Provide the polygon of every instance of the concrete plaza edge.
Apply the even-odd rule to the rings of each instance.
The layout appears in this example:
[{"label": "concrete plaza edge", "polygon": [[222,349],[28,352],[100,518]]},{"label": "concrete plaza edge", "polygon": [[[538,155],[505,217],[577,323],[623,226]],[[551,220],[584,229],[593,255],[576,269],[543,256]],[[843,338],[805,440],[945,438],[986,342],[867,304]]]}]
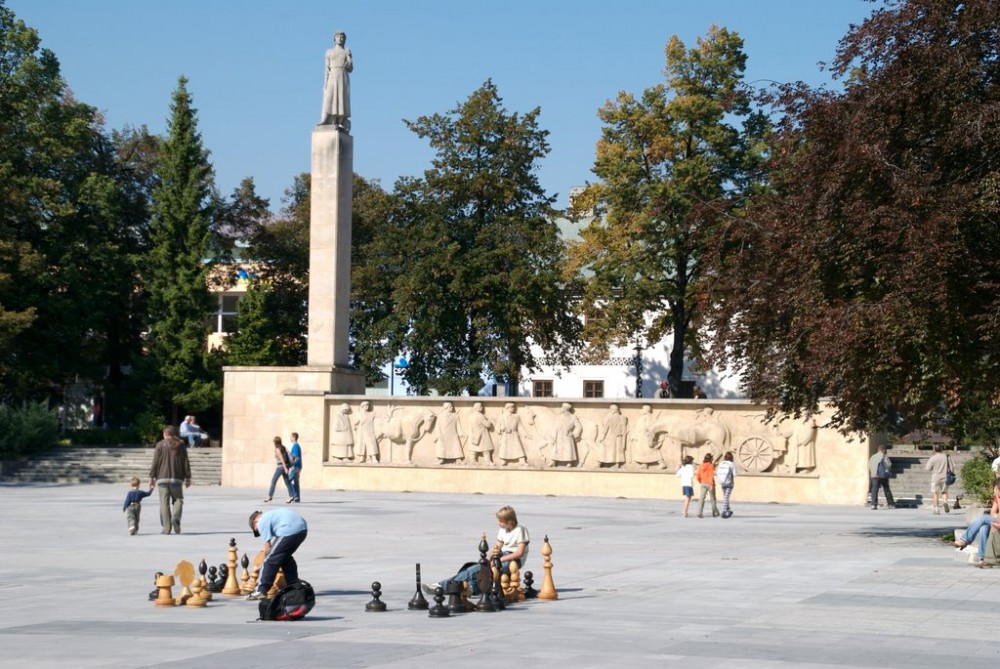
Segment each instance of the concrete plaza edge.
[{"label": "concrete plaza edge", "polygon": [[[155,496],[145,502],[139,536],[128,536],[120,508],[126,489],[118,485],[0,485],[5,556],[0,565],[0,668],[235,667],[510,667],[822,667],[993,667],[1000,658],[1000,646],[988,633],[1000,608],[1000,570],[980,570],[958,561],[939,537],[964,524],[960,514],[934,516],[925,509],[870,510],[864,507],[741,504],[736,490],[733,519],[681,518],[679,500],[309,491],[297,509],[309,520],[310,534],[298,554],[301,574],[317,588],[317,607],[306,620],[294,623],[258,623],[255,603],[219,597],[205,609],[157,608],[147,600],[155,571],[171,572],[179,560],[225,562],[230,536],[251,556],[260,548],[245,525],[249,512],[263,506],[259,489],[196,486],[187,491],[182,535],[160,535]],[[495,535],[494,510],[506,503],[513,505],[533,538],[527,566],[542,581],[542,537],[550,536],[558,601],[523,603],[504,612],[434,619],[406,607],[415,590],[414,563],[421,562],[425,582],[439,580],[476,555],[479,534]],[[381,581],[387,613],[365,612],[374,580]]]}]

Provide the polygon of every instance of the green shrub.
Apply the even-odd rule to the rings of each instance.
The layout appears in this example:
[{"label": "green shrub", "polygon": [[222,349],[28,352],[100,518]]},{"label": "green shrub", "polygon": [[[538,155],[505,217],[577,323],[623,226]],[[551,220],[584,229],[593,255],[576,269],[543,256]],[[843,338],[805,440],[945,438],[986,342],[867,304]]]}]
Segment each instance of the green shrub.
[{"label": "green shrub", "polygon": [[11,459],[43,451],[55,446],[58,440],[58,418],[56,412],[48,409],[45,402],[28,403],[22,407],[12,407],[0,404],[0,458]]},{"label": "green shrub", "polygon": [[962,481],[964,489],[970,500],[985,506],[992,506],[994,476],[991,466],[991,462],[980,454],[965,463],[961,470]]},{"label": "green shrub", "polygon": [[147,411],[139,414],[136,418],[134,430],[140,443],[147,444],[153,444],[161,439],[164,426],[168,423],[161,415]]},{"label": "green shrub", "polygon": [[139,438],[135,429],[85,429],[72,431],[68,433],[73,445],[82,445],[133,444],[139,442]]}]

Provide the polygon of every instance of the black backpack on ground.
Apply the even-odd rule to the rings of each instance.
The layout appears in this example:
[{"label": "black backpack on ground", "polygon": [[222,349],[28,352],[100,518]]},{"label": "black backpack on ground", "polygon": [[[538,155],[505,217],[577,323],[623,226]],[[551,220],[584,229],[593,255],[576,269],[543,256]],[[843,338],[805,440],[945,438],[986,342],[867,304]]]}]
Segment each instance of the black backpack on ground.
[{"label": "black backpack on ground", "polygon": [[312,586],[307,581],[299,580],[278,591],[273,598],[261,600],[259,604],[259,610],[260,620],[271,621],[299,620],[312,610],[315,604],[315,594]]}]

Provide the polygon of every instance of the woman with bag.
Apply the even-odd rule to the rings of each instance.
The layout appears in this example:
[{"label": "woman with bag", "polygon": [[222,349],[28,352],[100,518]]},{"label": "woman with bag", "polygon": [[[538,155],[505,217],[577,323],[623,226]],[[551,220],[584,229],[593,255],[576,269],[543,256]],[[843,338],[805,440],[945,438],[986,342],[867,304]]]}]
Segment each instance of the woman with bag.
[{"label": "woman with bag", "polygon": [[277,482],[279,478],[283,480],[289,495],[290,500],[294,498],[294,494],[289,479],[290,460],[288,452],[286,448],[283,444],[281,438],[276,436],[273,440],[274,447],[275,469],[270,485],[267,496],[263,501],[266,503],[272,500],[275,490]]}]

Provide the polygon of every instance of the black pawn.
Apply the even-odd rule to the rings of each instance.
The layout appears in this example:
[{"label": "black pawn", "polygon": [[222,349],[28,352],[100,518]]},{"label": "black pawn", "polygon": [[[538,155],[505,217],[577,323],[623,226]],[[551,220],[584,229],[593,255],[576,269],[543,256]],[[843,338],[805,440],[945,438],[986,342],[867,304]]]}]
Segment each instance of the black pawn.
[{"label": "black pawn", "polygon": [[208,567],[208,581],[206,587],[207,590],[212,593],[221,593],[222,588],[221,583],[218,579],[218,569],[214,566]]},{"label": "black pawn", "polygon": [[443,604],[445,597],[443,588],[438,587],[433,598],[435,602],[434,606],[430,607],[429,612],[429,617],[450,617],[449,609]]},{"label": "black pawn", "polygon": [[[154,587],[154,589],[150,592],[148,597],[150,601],[155,601],[158,597],[159,592],[158,587]],[[160,572],[156,572],[154,575],[154,586],[156,586],[159,578],[164,573]]]},{"label": "black pawn", "polygon": [[228,578],[229,569],[227,563],[220,563],[218,571],[219,576],[218,585],[219,589],[218,592],[220,592],[224,589],[226,582]]},{"label": "black pawn", "polygon": [[380,600],[381,594],[381,583],[377,581],[371,584],[372,594],[373,599],[365,605],[365,610],[369,612],[383,612],[387,610],[386,605]]},{"label": "black pawn", "polygon": [[463,589],[463,582],[459,581],[453,581],[448,584],[446,591],[448,598],[447,610],[452,614],[461,614],[465,612],[465,607],[461,596]]},{"label": "black pawn", "polygon": [[[506,601],[502,590],[502,586],[499,578],[494,578],[492,584],[489,597],[496,611],[503,611],[506,607]],[[493,563],[492,567],[495,568],[497,574],[501,574],[501,561],[499,555],[493,557]]]},{"label": "black pawn", "polygon": [[538,591],[533,588],[533,573],[530,571],[526,571],[524,575],[523,580],[525,586],[524,591],[525,599],[532,599],[537,598]]},{"label": "black pawn", "polygon": [[419,562],[416,565],[416,592],[409,602],[408,607],[409,610],[426,610],[430,607],[421,590],[421,568]]}]

